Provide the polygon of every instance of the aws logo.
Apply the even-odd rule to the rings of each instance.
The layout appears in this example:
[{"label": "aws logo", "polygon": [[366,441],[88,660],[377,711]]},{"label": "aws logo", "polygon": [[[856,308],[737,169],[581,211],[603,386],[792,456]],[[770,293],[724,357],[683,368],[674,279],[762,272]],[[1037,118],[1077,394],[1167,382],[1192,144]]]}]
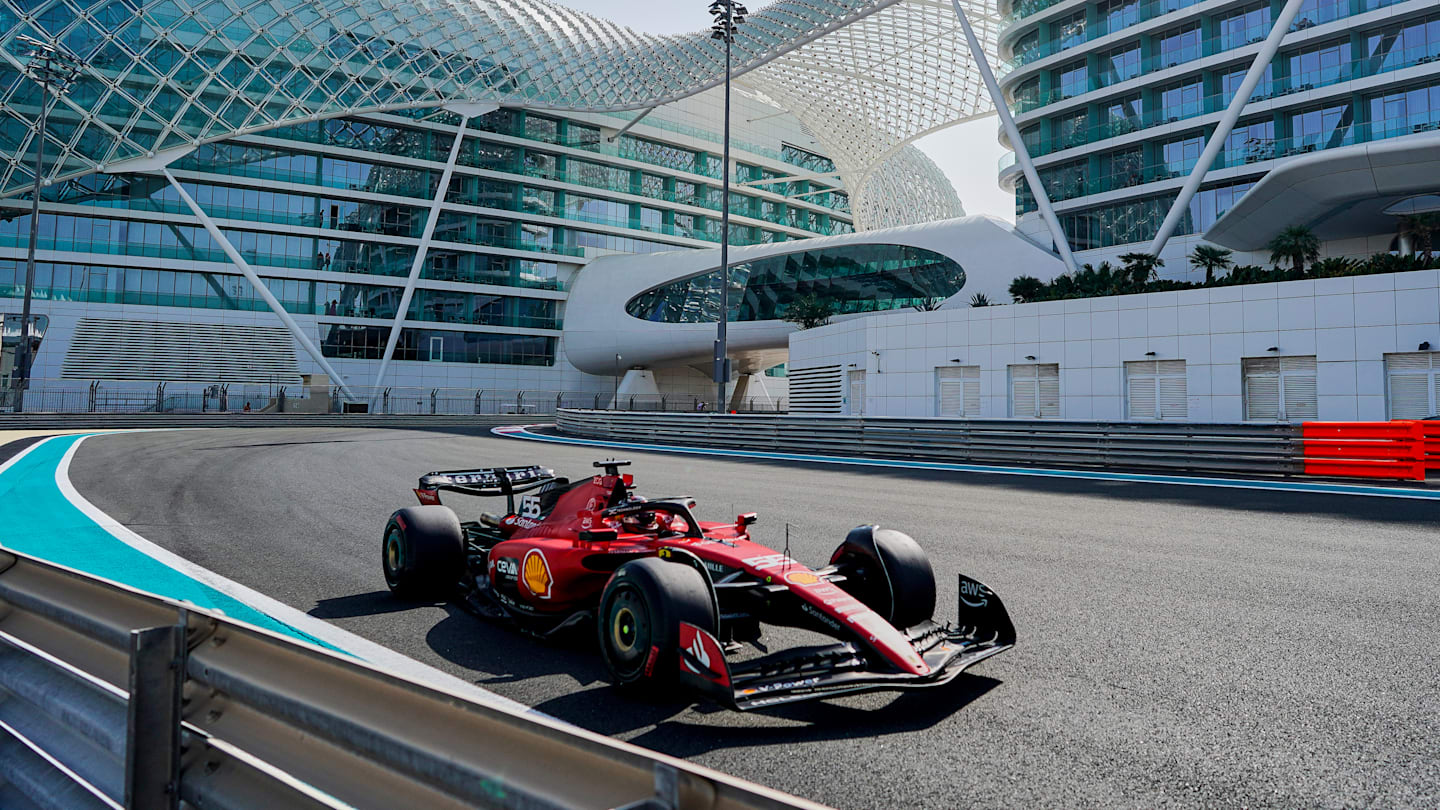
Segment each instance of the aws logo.
[{"label": "aws logo", "polygon": [[523,579],[527,587],[534,596],[540,599],[550,599],[553,580],[546,558],[539,549],[531,549],[525,556],[522,563]]},{"label": "aws logo", "polygon": [[960,584],[960,598],[965,605],[974,608],[980,608],[988,605],[989,592],[985,586],[970,580],[962,580]]}]

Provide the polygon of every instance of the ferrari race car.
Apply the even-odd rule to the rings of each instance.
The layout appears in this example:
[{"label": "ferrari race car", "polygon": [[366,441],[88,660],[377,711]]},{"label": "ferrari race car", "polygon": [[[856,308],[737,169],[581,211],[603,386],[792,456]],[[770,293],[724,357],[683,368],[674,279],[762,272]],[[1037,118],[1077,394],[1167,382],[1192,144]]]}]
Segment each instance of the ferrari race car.
[{"label": "ferrari race car", "polygon": [[[749,538],[755,514],[741,514],[731,523],[700,522],[694,515],[695,501],[688,497],[644,498],[633,493],[633,476],[619,472],[629,461],[595,462],[601,473],[572,482],[538,466],[427,473],[414,491],[422,505],[397,510],[387,522],[382,539],[382,570],[391,591],[406,598],[459,601],[473,612],[542,636],[594,622],[605,665],[615,684],[691,688],[729,708],[743,710],[861,691],[938,686],[950,682],[965,668],[1015,645],[1015,630],[1001,600],[981,582],[960,575],[958,623],[954,626],[933,621],[937,590],[930,562],[915,540],[898,531],[868,524],[851,530],[824,567],[811,568]],[[800,627],[832,638],[832,643],[770,653],[759,642],[764,624]],[[441,491],[506,499],[506,515],[482,514],[477,521],[463,521],[439,500]],[[746,642],[764,655],[742,659]]]}]

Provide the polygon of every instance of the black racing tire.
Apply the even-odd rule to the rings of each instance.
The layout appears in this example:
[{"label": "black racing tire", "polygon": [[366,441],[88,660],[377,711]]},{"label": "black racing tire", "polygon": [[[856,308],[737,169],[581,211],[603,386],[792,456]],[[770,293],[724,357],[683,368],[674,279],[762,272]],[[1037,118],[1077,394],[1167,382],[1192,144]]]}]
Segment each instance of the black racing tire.
[{"label": "black racing tire", "polygon": [[623,687],[647,686],[666,691],[675,686],[679,672],[679,628],[682,620],[715,634],[718,621],[706,582],[700,573],[689,566],[652,558],[645,558],[625,563],[613,573],[602,594],[596,619],[601,653],[613,683]]},{"label": "black racing tire", "polygon": [[422,505],[398,510],[388,519],[382,538],[382,569],[388,586],[392,593],[407,599],[442,601],[454,594],[465,566],[465,544],[463,531],[455,513],[447,507],[438,505]]},{"label": "black racing tire", "polygon": [[872,525],[853,528],[832,556],[831,561],[846,578],[839,585],[899,629],[910,628],[933,617],[936,603],[936,592],[934,574],[927,555],[915,540],[902,532]]}]

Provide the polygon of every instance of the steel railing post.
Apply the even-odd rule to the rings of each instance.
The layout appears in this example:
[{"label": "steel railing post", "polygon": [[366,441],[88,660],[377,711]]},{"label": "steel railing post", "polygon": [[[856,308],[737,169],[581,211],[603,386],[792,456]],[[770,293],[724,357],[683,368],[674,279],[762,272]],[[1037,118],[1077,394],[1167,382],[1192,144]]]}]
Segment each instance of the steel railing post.
[{"label": "steel railing post", "polygon": [[130,636],[129,690],[125,759],[125,807],[131,810],[178,809],[181,742],[181,707],[186,655],[186,626],[182,624],[133,630]]}]

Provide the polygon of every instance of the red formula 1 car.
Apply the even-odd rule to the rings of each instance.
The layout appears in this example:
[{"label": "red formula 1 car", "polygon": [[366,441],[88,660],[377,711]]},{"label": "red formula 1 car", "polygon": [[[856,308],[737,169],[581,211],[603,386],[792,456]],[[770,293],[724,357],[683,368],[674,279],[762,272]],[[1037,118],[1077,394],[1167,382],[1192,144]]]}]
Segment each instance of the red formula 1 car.
[{"label": "red formula 1 car", "polygon": [[[628,461],[596,462],[603,473],[572,482],[538,466],[426,473],[415,490],[422,506],[399,509],[387,522],[382,541],[383,573],[392,592],[412,599],[459,599],[472,611],[542,635],[595,621],[602,656],[616,684],[687,685],[725,706],[740,710],[861,691],[935,686],[951,682],[964,668],[1014,646],[1015,630],[999,598],[982,583],[960,575],[958,624],[941,626],[932,619],[937,594],[930,562],[914,540],[899,531],[866,525],[852,530],[823,567],[813,569],[750,539],[747,528],[757,520],[754,514],[740,514],[733,523],[702,523],[693,516],[694,501],[687,497],[647,499],[633,494],[632,477],[619,471]],[[508,514],[464,523],[438,499],[441,491],[507,498]],[[832,643],[770,653],[759,642],[763,624],[799,627],[831,637]],[[747,641],[766,654],[747,659],[738,656]]]}]

